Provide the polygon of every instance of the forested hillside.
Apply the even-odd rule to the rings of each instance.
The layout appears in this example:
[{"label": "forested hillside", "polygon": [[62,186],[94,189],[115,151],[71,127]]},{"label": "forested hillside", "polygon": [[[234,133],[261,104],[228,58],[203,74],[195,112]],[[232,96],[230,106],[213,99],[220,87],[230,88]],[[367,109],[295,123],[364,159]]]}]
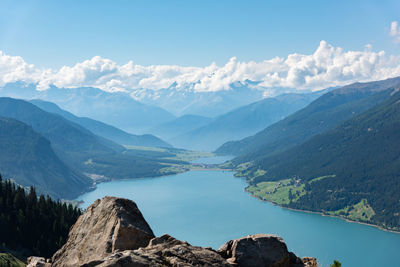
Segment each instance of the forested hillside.
[{"label": "forested hillside", "polygon": [[329,92],[320,97],[304,108],[290,116],[270,126],[253,136],[241,140],[226,143],[216,150],[217,153],[222,154],[237,155],[244,156],[244,158],[238,157],[235,162],[244,162],[251,158],[268,155],[274,153],[278,153],[296,145],[299,145],[315,135],[331,129],[340,123],[363,112],[389,98],[392,89],[400,85],[400,77],[386,80],[374,82],[352,84]]},{"label": "forested hillside", "polygon": [[85,176],[73,170],[64,163],[56,154],[53,150],[49,141],[26,124],[10,118],[4,118],[0,117],[0,168],[5,177],[14,179],[17,183],[26,186],[34,185],[40,193],[45,193],[57,198],[74,198],[86,191],[92,185],[92,181]]},{"label": "forested hillside", "polygon": [[343,216],[352,219],[377,224],[389,229],[400,230],[400,207],[399,202],[400,176],[400,93],[396,89],[387,101],[341,124],[337,127],[325,133],[315,136],[303,144],[276,155],[256,158],[250,167],[242,169],[242,173],[251,178],[249,190],[263,199],[270,200],[279,193],[282,195],[273,202],[295,208],[316,211],[323,211],[330,214]]},{"label": "forested hillside", "polygon": [[17,250],[21,253],[27,256],[32,255],[37,255],[49,257],[65,243],[71,226],[75,223],[81,212],[78,208],[74,208],[72,205],[54,201],[51,198],[42,196],[38,197],[32,186],[27,193],[24,188],[20,187],[9,181],[3,181],[0,175],[0,244],[5,249]]}]

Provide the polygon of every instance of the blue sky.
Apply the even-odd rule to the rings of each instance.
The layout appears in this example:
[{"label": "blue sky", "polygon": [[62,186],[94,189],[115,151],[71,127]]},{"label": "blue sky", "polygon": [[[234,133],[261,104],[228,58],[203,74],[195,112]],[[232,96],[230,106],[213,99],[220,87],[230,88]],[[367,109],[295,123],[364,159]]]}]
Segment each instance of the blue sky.
[{"label": "blue sky", "polygon": [[132,59],[135,64],[147,65],[174,64],[185,66],[205,66],[213,62],[223,66],[233,55],[242,61],[271,59],[276,56],[284,57],[292,53],[312,54],[323,39],[333,46],[340,46],[347,50],[363,50],[366,44],[372,44],[374,51],[384,50],[389,54],[399,54],[400,46],[392,41],[388,33],[392,21],[400,20],[400,1],[249,1],[220,0],[182,1],[116,1],[87,0],[83,1],[38,1],[0,0],[0,50],[10,55],[23,57],[26,61],[39,67],[58,68],[64,65],[71,65],[98,55],[122,64]]}]

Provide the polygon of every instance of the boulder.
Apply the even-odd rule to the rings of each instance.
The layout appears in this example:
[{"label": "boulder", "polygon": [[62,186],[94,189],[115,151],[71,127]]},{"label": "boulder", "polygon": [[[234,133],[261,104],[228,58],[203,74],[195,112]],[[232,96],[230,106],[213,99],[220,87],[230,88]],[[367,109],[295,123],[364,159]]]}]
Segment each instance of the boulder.
[{"label": "boulder", "polygon": [[218,253],[227,260],[227,262],[233,265],[243,267],[289,267],[306,266],[302,260],[293,253],[289,252],[286,245],[281,237],[267,234],[258,234],[256,235],[252,235],[229,241],[217,250]]},{"label": "boulder", "polygon": [[51,263],[49,263],[49,260],[42,257],[41,257],[32,256],[27,258],[27,263],[28,263],[27,267],[51,267]]},{"label": "boulder", "polygon": [[145,247],[154,236],[153,232],[143,217],[137,206],[133,201],[126,199],[111,197],[104,197],[103,199],[97,200],[90,206],[86,210],[84,214],[80,216],[70,231],[68,239],[65,245],[58,251],[52,257],[53,266],[79,266],[92,261],[101,260],[117,250],[133,250],[141,247]]},{"label": "boulder", "polygon": [[214,250],[190,245],[188,242],[178,240],[168,235],[164,235],[160,237],[152,239],[147,247],[138,249],[133,251],[132,250],[114,253],[101,261],[96,261],[88,263],[86,266],[109,267],[134,267],[155,266],[159,267],[172,266],[205,266],[228,267],[232,266]]}]

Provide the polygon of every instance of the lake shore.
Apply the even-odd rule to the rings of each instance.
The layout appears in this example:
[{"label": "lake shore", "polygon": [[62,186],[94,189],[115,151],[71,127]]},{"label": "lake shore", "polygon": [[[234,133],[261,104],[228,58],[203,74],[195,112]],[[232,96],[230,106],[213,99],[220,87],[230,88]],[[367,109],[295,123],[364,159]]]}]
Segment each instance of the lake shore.
[{"label": "lake shore", "polygon": [[[397,230],[388,229],[378,225],[370,223],[358,221],[347,218],[343,216],[339,216],[326,213],[322,211],[312,211],[300,209],[290,208],[292,207],[283,206],[271,201],[265,200],[255,195],[251,192],[247,190],[246,186],[245,190],[249,195],[263,202],[267,202],[284,209],[301,212],[308,213],[316,214],[327,217],[338,218],[350,223],[355,223],[370,226],[376,228],[380,230],[397,234],[400,234],[400,230],[396,231]],[[241,178],[245,178],[243,177],[238,177]]]}]

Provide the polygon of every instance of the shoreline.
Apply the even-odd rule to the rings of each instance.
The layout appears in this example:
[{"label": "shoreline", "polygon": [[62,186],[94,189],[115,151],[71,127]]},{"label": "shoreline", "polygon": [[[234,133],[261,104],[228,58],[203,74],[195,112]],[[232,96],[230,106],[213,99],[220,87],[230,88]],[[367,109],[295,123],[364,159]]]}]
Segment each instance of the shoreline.
[{"label": "shoreline", "polygon": [[[349,223],[355,223],[364,225],[376,228],[377,229],[382,231],[389,232],[397,234],[400,234],[400,230],[393,230],[384,228],[381,226],[375,224],[353,220],[350,219],[345,217],[335,215],[327,214],[321,211],[314,211],[299,209],[288,207],[282,206],[274,202],[262,199],[261,198],[254,195],[250,192],[248,191],[246,186],[245,190],[250,196],[255,198],[259,200],[259,201],[266,202],[270,203],[283,209],[285,209],[298,212],[310,213],[319,215],[327,217],[336,218],[343,220]],[[243,178],[245,177],[240,177]]]},{"label": "shoreline", "polygon": [[[274,202],[266,200],[256,196],[246,189],[248,188],[246,186],[244,189],[250,196],[259,200],[259,201],[266,202],[270,203],[281,208],[298,212],[310,213],[328,217],[337,218],[345,221],[351,223],[356,223],[376,228],[376,229],[397,234],[400,234],[400,230],[395,230],[387,229],[381,226],[375,224],[364,222],[354,220],[341,216],[328,214],[322,211],[314,211],[299,209],[288,207],[282,206]],[[212,168],[192,168],[185,171],[162,175],[158,176],[146,177],[128,178],[122,179],[108,179],[93,183],[94,186],[89,190],[80,195],[81,196],[85,194],[95,190],[97,188],[97,184],[108,182],[116,181],[120,181],[136,179],[160,178],[166,177],[183,173],[191,171],[219,171],[236,172],[232,169]],[[232,176],[235,178],[242,178],[247,179],[242,176]],[[74,199],[70,201],[77,201],[77,199]],[[78,203],[78,207],[79,207],[81,203]]]}]

